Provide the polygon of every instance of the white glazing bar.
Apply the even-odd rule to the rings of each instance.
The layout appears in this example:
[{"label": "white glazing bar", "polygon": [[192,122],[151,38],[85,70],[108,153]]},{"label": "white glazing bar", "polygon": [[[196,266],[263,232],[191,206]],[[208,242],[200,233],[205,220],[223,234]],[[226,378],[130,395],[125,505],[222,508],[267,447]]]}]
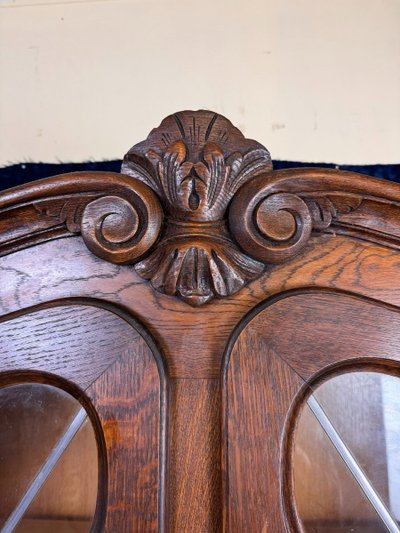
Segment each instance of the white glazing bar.
[{"label": "white glazing bar", "polygon": [[87,418],[87,413],[85,409],[81,408],[57,443],[41,468],[24,494],[14,510],[8,518],[0,533],[12,533],[24,515],[29,506],[47,479],[60,458],[79,430]]},{"label": "white glazing bar", "polygon": [[397,523],[391,515],[389,511],[377,492],[375,490],[370,481],[332,424],[325,412],[314,396],[310,396],[307,402],[309,407],[338,453],[357,482],[363,492],[383,522],[390,533],[400,533],[400,529]]}]

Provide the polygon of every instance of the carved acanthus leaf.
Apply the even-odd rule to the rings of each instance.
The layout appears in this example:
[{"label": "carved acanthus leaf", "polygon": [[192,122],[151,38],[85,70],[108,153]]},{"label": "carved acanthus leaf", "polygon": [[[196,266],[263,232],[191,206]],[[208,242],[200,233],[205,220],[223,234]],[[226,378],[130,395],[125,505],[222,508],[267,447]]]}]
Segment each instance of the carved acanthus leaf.
[{"label": "carved acanthus leaf", "polygon": [[90,194],[73,195],[65,197],[44,199],[46,200],[40,200],[34,203],[34,208],[45,218],[53,219],[57,224],[65,224],[68,230],[72,233],[80,233],[81,222],[84,209],[89,202],[99,197],[100,193]]},{"label": "carved acanthus leaf", "polygon": [[[309,171],[304,180],[311,190],[299,190],[300,183],[294,171],[293,173],[286,172],[279,176],[268,175],[256,177],[251,183],[244,186],[233,199],[229,214],[229,224],[231,232],[244,250],[252,257],[265,263],[281,263],[298,254],[306,245],[313,231],[326,231],[336,222],[340,222],[341,215],[346,215],[359,208],[363,200],[363,196],[353,192],[342,192],[325,190],[314,192],[307,181],[313,173]],[[287,192],[294,189],[295,193]]]},{"label": "carved acanthus leaf", "polygon": [[303,197],[310,210],[312,218],[314,230],[322,230],[327,229],[340,214],[346,214],[358,208],[362,201],[362,197],[355,195],[344,194],[338,193],[335,193],[324,196],[310,196],[310,195]]}]

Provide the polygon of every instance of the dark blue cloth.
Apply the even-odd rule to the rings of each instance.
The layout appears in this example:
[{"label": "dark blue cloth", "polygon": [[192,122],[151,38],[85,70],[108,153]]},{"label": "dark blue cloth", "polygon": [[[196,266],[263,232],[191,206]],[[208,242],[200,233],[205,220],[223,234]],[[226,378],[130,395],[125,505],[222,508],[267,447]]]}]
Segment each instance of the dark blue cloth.
[{"label": "dark blue cloth", "polygon": [[[0,190],[2,190],[39,179],[65,173],[77,171],[103,171],[120,172],[121,160],[113,160],[98,162],[49,164],[45,163],[22,163],[0,168]],[[400,183],[400,164],[382,165],[366,165],[362,166],[354,165],[341,165],[318,163],[304,163],[284,161],[274,161],[274,170],[299,167],[315,167],[334,168],[351,171]]]}]

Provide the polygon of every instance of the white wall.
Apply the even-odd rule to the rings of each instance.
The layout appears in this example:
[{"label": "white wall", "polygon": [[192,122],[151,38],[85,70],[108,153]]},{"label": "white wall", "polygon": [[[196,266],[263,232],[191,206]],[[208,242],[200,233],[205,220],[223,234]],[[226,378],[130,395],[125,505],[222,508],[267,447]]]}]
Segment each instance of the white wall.
[{"label": "white wall", "polygon": [[400,156],[400,0],[31,0],[0,0],[0,165],[29,160],[38,162],[95,160],[120,158],[129,147],[140,140],[169,113],[185,109],[209,108],[226,115],[249,136],[265,144],[275,159],[333,162],[344,164],[399,163]]}]

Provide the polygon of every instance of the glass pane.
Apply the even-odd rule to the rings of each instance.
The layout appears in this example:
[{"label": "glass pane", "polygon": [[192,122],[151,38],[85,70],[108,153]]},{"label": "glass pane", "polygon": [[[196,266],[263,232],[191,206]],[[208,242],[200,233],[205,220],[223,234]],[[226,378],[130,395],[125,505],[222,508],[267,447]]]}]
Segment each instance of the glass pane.
[{"label": "glass pane", "polygon": [[[56,532],[62,533],[73,532],[89,532],[94,514],[97,496],[97,446],[93,428],[84,410],[76,399],[61,389],[47,385],[30,383],[12,386],[0,389],[0,508],[0,529],[14,525],[9,531],[36,533]],[[18,517],[22,508],[22,516]]]},{"label": "glass pane", "polygon": [[[336,376],[318,387],[301,413],[295,437],[293,473],[296,504],[299,517],[306,532],[342,533],[346,532],[375,533],[399,530],[400,503],[400,378],[376,372],[353,372]],[[388,528],[387,522],[392,523],[392,529]]]}]

